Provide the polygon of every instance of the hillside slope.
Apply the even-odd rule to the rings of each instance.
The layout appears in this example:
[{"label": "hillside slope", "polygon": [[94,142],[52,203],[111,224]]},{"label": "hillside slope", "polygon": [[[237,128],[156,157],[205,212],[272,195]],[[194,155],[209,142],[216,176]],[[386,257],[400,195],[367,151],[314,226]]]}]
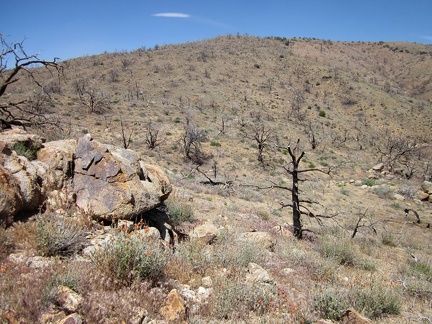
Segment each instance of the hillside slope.
[{"label": "hillside slope", "polygon": [[[417,200],[423,180],[431,181],[432,139],[432,46],[406,43],[350,43],[309,39],[261,38],[246,36],[226,36],[204,41],[77,58],[62,62],[65,79],[58,80],[42,68],[36,71],[44,82],[44,94],[27,79],[22,79],[8,88],[8,100],[30,98],[37,109],[56,120],[61,128],[33,129],[50,140],[80,137],[89,132],[98,141],[131,148],[148,159],[165,167],[176,187],[172,200],[193,207],[195,224],[182,224],[185,231],[204,223],[216,224],[233,235],[251,231],[271,232],[276,242],[275,250],[259,260],[278,282],[279,302],[274,312],[243,314],[240,319],[245,320],[250,315],[256,321],[276,320],[277,314],[291,312],[293,322],[331,316],[329,309],[340,305],[326,305],[330,297],[347,298],[347,289],[359,298],[363,291],[360,282],[377,293],[366,298],[374,299],[383,292],[395,292],[401,303],[400,311],[373,314],[377,321],[385,323],[431,319],[431,237],[432,207],[430,202]],[[303,217],[306,239],[298,242],[290,237],[280,236],[277,229],[292,229],[292,210],[280,207],[291,202],[290,156],[287,147],[295,148],[298,142],[300,151],[306,152],[300,167],[332,172],[308,172],[300,185],[300,197],[315,214],[335,217],[322,219],[322,224],[313,218]],[[188,264],[185,276],[177,275],[173,278],[194,288],[205,274],[216,278],[221,265],[212,263],[206,269],[198,255],[197,267]],[[214,312],[203,306],[190,317],[197,322],[217,318]],[[213,253],[232,253],[224,236]],[[411,214],[405,219],[405,208],[417,210],[423,222],[416,224]],[[196,136],[189,155],[185,152],[185,140],[191,132]],[[157,135],[156,148],[148,148],[149,135]],[[410,255],[419,258],[424,270],[418,270]],[[384,165],[375,171],[369,171],[381,161]],[[229,314],[218,320],[236,318]],[[358,234],[353,233],[357,223]],[[220,184],[214,186],[209,179]]]}]

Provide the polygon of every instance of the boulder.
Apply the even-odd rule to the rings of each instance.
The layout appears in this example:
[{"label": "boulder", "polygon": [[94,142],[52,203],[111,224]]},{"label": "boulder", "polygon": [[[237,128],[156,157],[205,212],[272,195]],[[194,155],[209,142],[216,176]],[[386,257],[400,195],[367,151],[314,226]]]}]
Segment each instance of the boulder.
[{"label": "boulder", "polygon": [[38,208],[42,201],[41,188],[39,184],[39,179],[37,174],[37,170],[33,165],[26,157],[17,155],[16,152],[8,150],[3,145],[3,151],[0,153],[2,164],[0,164],[0,190],[2,194],[0,198],[0,220],[4,221],[9,226],[13,220],[14,215],[21,211],[30,211]]},{"label": "boulder", "polygon": [[95,218],[111,220],[114,218],[128,219],[156,208],[166,199],[171,191],[171,186],[168,178],[162,169],[158,169],[157,172],[152,173],[153,169],[149,170],[134,151],[100,143],[94,140],[88,134],[79,140],[76,151],[74,181],[74,192],[76,196],[76,205],[87,212],[91,212]]},{"label": "boulder", "polygon": [[163,318],[168,321],[173,321],[180,322],[186,320],[186,307],[184,302],[178,291],[174,288],[167,296],[164,301],[164,305],[159,311]]},{"label": "boulder", "polygon": [[246,280],[247,282],[260,283],[269,283],[271,284],[275,282],[273,280],[267,271],[259,265],[255,263],[249,263],[248,268],[248,272],[246,275]]},{"label": "boulder", "polygon": [[381,172],[384,168],[384,164],[382,163],[380,163],[372,167],[372,170],[376,172]]},{"label": "boulder", "polygon": [[18,185],[16,180],[13,176],[10,171],[4,168],[0,164],[0,193],[1,191],[0,200],[0,223],[3,223],[7,226],[11,225],[14,219],[14,215],[22,208],[22,199],[20,193],[18,189]]},{"label": "boulder", "polygon": [[210,222],[206,222],[193,228],[193,229],[194,230],[190,231],[189,236],[193,238],[200,238],[217,237],[220,233],[222,229],[218,228],[217,226]]},{"label": "boulder", "polygon": [[424,201],[428,200],[429,196],[429,194],[425,192],[421,191],[420,190],[417,194],[417,199],[421,200],[419,201]]}]

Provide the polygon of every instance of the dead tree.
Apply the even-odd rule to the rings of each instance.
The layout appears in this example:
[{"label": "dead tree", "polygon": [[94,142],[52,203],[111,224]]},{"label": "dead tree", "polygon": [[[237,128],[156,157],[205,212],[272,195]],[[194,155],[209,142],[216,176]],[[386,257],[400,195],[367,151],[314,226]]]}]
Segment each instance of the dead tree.
[{"label": "dead tree", "polygon": [[295,147],[288,146],[286,147],[277,147],[280,149],[286,150],[290,156],[291,160],[288,164],[283,166],[283,169],[291,176],[292,182],[291,186],[284,186],[274,183],[272,185],[265,187],[253,186],[259,189],[278,189],[285,190],[291,193],[291,203],[280,202],[281,208],[290,207],[292,210],[293,218],[294,236],[299,239],[303,239],[303,228],[301,218],[302,215],[316,219],[319,224],[322,225],[322,219],[326,218],[329,219],[334,219],[337,215],[337,213],[333,215],[323,215],[314,213],[304,204],[318,204],[318,202],[307,199],[300,199],[300,193],[299,184],[307,179],[301,177],[301,175],[311,172],[320,172],[329,175],[333,169],[330,167],[326,170],[315,168],[301,169],[300,166],[301,161],[305,155],[305,152],[301,150],[299,145],[300,140],[298,140]]},{"label": "dead tree", "polygon": [[242,129],[244,137],[248,139],[254,140],[256,143],[258,152],[257,153],[258,157],[257,158],[260,164],[263,166],[265,165],[264,160],[264,151],[267,147],[270,140],[274,134],[274,130],[265,126],[263,122],[258,122],[260,123],[255,123],[247,128]]},{"label": "dead tree", "polygon": [[159,135],[160,129],[155,127],[150,121],[146,126],[145,142],[148,149],[152,150],[163,143],[164,141],[159,139]]},{"label": "dead tree", "polygon": [[186,126],[184,132],[181,137],[182,150],[184,155],[187,160],[190,160],[199,165],[203,164],[208,157],[202,152],[201,147],[201,143],[207,139],[205,132],[194,125],[191,125],[189,121],[188,121]]},{"label": "dead tree", "polygon": [[[57,63],[58,57],[51,61],[40,60],[37,55],[28,55],[24,49],[23,42],[17,43],[8,43],[1,32],[0,35],[1,48],[0,57],[0,119],[1,129],[10,128],[14,125],[24,127],[46,124],[51,124],[49,120],[40,112],[29,107],[27,100],[3,101],[7,88],[19,80],[21,75],[26,75],[39,87],[43,90],[43,86],[37,79],[35,71],[32,67],[41,66],[46,68],[53,76],[54,72],[60,78],[62,75],[62,67]],[[14,65],[10,68],[8,65],[9,61],[14,61]]]},{"label": "dead tree", "polygon": [[326,174],[330,174],[331,168],[327,170],[323,170],[316,168],[300,169],[300,163],[306,152],[300,150],[298,139],[296,146],[292,149],[289,145],[286,149],[292,161],[287,165],[283,166],[284,170],[292,177],[292,188],[284,187],[280,187],[291,192],[291,203],[287,204],[281,202],[282,207],[292,207],[293,216],[294,236],[301,240],[303,232],[301,219],[301,215],[317,218],[325,216],[320,215],[316,215],[309,210],[303,203],[313,203],[313,201],[300,199],[299,194],[299,183],[306,180],[300,178],[300,175],[309,172],[321,172]]},{"label": "dead tree", "polygon": [[375,225],[380,223],[380,221],[374,221],[371,219],[370,218],[368,223],[364,222],[368,209],[366,209],[358,218],[355,226],[354,227],[351,237],[353,239],[354,239],[360,228],[365,227],[372,230],[375,234],[377,234],[377,230],[375,229]]},{"label": "dead tree", "polygon": [[123,121],[124,120],[120,119],[121,129],[122,140],[123,148],[127,150],[132,142],[133,129],[130,129],[129,134],[128,136],[126,133],[126,131],[124,126]]}]

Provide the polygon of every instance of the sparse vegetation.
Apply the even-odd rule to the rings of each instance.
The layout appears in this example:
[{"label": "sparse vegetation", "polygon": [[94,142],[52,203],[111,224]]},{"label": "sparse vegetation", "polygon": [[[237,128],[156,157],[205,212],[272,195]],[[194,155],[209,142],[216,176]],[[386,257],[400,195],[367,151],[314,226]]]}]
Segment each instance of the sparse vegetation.
[{"label": "sparse vegetation", "polygon": [[156,279],[161,277],[164,269],[168,261],[169,255],[169,251],[162,250],[158,240],[145,238],[138,235],[124,236],[113,237],[102,247],[94,252],[91,258],[99,272],[108,278],[112,279],[116,282],[122,285],[130,285],[136,280],[140,279],[152,278]]},{"label": "sparse vegetation", "polygon": [[[51,310],[60,308],[56,299],[56,286],[63,283],[83,296],[84,302],[77,311],[87,323],[162,321],[160,310],[169,291],[175,287],[185,300],[190,323],[221,321],[275,323],[316,323],[320,317],[337,321],[349,306],[378,323],[432,320],[431,305],[431,205],[420,184],[431,179],[431,93],[429,49],[420,44],[399,43],[341,42],[304,38],[227,36],[203,41],[82,57],[58,63],[67,77],[67,82],[59,81],[56,66],[47,69],[28,68],[42,88],[30,76],[11,83],[0,99],[0,107],[24,100],[23,110],[14,110],[17,125],[1,115],[3,127],[25,124],[28,132],[40,134],[47,139],[79,139],[88,132],[99,142],[131,148],[147,162],[164,168],[176,189],[165,202],[173,224],[182,232],[190,234],[206,222],[213,225],[203,237],[194,237],[170,247],[143,223],[132,225],[133,230],[122,230],[89,220],[84,225],[69,206],[61,206],[56,212],[42,208],[38,216],[18,215],[10,228],[0,228],[0,319],[13,311],[19,322],[33,322]],[[272,284],[245,281],[251,261],[266,269],[276,283]],[[42,114],[61,127],[57,130],[27,126],[28,112]],[[274,243],[271,252],[260,244],[242,239],[243,233],[266,232]],[[2,147],[4,155],[10,148],[32,160],[36,155],[36,149],[18,143],[15,147]],[[292,172],[301,168],[326,171],[303,173],[293,183]],[[416,222],[415,214],[404,215],[407,209],[417,211],[422,222]],[[155,234],[152,239],[138,236],[138,231]],[[0,180],[9,178],[1,163]],[[298,189],[297,200],[292,200],[294,188]],[[382,162],[383,169],[369,170]],[[10,172],[31,172],[17,168]],[[204,276],[213,282],[204,284]]]}]

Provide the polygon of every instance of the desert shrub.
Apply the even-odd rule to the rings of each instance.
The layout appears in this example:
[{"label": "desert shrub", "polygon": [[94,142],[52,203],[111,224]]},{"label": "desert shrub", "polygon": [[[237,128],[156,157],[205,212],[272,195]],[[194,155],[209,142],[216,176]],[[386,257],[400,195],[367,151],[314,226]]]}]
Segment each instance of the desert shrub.
[{"label": "desert shrub", "polygon": [[341,238],[337,238],[333,236],[324,236],[321,240],[319,248],[319,251],[322,256],[333,260],[337,263],[341,265],[354,266],[356,262],[357,257],[353,249],[352,244],[350,240]]},{"label": "desert shrub", "polygon": [[391,232],[384,232],[382,235],[381,239],[382,243],[383,244],[388,246],[395,247],[397,246],[397,243],[394,236]]},{"label": "desert shrub", "polygon": [[251,311],[259,315],[268,311],[275,296],[275,288],[272,286],[245,282],[237,277],[232,278],[219,278],[214,285],[214,290],[210,302],[212,316],[218,319],[237,320],[244,320],[249,317]]},{"label": "desert shrub", "polygon": [[389,187],[378,186],[380,187],[375,187],[372,192],[381,198],[385,199],[386,198],[390,198],[392,192]]},{"label": "desert shrub", "polygon": [[398,191],[399,194],[403,195],[406,199],[410,200],[414,199],[417,195],[417,193],[418,189],[416,187],[408,186],[401,186],[399,190]]},{"label": "desert shrub", "polygon": [[194,218],[193,209],[191,205],[181,201],[172,199],[174,200],[167,200],[166,204],[168,208],[170,219],[173,225],[176,226],[184,222],[193,222]]},{"label": "desert shrub", "polygon": [[375,184],[375,181],[372,179],[362,179],[361,184],[364,185],[371,187]]},{"label": "desert shrub", "polygon": [[36,273],[23,264],[6,263],[1,265],[0,286],[0,317],[4,323],[8,322],[2,315],[8,311],[15,312],[20,323],[34,323],[46,309],[45,300],[41,298],[47,285],[47,280],[50,278],[52,270],[50,267],[40,268]]},{"label": "desert shrub", "polygon": [[113,237],[101,248],[95,251],[90,257],[98,270],[107,277],[111,277],[119,283],[123,285],[129,285],[138,278],[144,279],[149,278],[157,278],[162,276],[164,268],[168,261],[169,257],[169,251],[162,249],[159,240],[144,238],[138,235],[122,236]]},{"label": "desert shrub", "polygon": [[178,263],[182,265],[182,272],[184,268],[190,269],[193,272],[198,274],[205,275],[206,271],[212,266],[212,254],[209,245],[204,244],[201,240],[192,240],[187,242],[184,242],[178,246],[174,259],[177,259]]},{"label": "desert shrub", "polygon": [[263,264],[266,259],[266,251],[258,244],[252,242],[237,240],[237,235],[234,233],[223,232],[218,238],[217,242],[214,246],[214,259],[216,263],[224,267],[230,267],[236,269],[246,267],[251,263]]},{"label": "desert shrub", "polygon": [[342,188],[340,191],[340,193],[346,196],[349,196],[349,191],[346,189]]},{"label": "desert shrub", "polygon": [[325,117],[326,116],[326,112],[322,110],[319,111],[319,116],[321,117]]},{"label": "desert shrub", "polygon": [[5,227],[0,225],[0,262],[12,252],[14,247],[10,237],[8,234],[8,232],[5,228]]},{"label": "desert shrub", "polygon": [[7,235],[10,240],[10,244],[13,244],[14,249],[23,250],[33,250],[37,249],[36,238],[37,227],[37,223],[33,221],[29,221],[25,222],[15,222],[12,226],[7,229]]},{"label": "desert shrub", "polygon": [[41,300],[43,305],[48,306],[51,304],[56,304],[58,295],[58,286],[64,286],[68,287],[76,292],[81,292],[80,290],[81,284],[87,274],[88,267],[87,262],[77,262],[75,263],[71,263],[69,266],[58,269],[49,276],[48,276],[43,290],[41,296]]},{"label": "desert shrub", "polygon": [[37,221],[36,238],[37,249],[40,254],[44,256],[58,256],[65,257],[70,256],[80,251],[85,246],[87,231],[72,218],[68,217],[59,216],[55,214],[44,214],[39,217]]},{"label": "desert shrub", "polygon": [[404,285],[403,285],[409,295],[411,295],[422,298],[432,298],[432,265],[430,261],[419,261],[417,262],[410,262],[409,266],[402,267],[399,271],[403,279]]},{"label": "desert shrub", "polygon": [[324,317],[333,320],[339,320],[344,311],[351,307],[359,311],[365,316],[374,319],[386,314],[391,314],[396,315],[400,313],[401,309],[401,301],[397,292],[391,283],[387,282],[382,278],[367,277],[369,278],[354,278],[344,284],[339,283],[338,286],[331,285],[321,286],[314,294],[314,308]]}]

